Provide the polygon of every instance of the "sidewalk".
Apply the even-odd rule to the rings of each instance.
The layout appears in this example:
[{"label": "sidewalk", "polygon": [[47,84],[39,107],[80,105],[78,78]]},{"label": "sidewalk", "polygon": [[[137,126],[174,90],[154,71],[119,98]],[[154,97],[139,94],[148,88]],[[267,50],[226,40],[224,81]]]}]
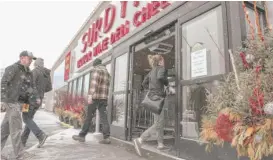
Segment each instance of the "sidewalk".
[{"label": "sidewalk", "polygon": [[77,159],[84,160],[118,160],[116,159],[123,160],[146,160],[129,151],[125,148],[119,145],[113,144],[107,145],[99,144],[97,139],[94,134],[88,134],[86,137],[86,142],[83,143],[72,140],[72,135],[79,133],[79,130],[73,129],[71,128],[64,131],[53,136],[49,137],[42,148],[37,148],[37,146],[33,146],[33,147],[27,150],[35,155],[31,160],[73,160]]}]

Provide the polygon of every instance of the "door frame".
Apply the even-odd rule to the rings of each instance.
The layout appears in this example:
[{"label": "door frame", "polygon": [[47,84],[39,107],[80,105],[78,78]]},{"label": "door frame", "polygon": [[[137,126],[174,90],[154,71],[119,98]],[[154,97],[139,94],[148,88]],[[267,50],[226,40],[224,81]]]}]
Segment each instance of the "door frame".
[{"label": "door frame", "polygon": [[[208,2],[202,5],[196,9],[187,14],[182,16],[178,19],[178,23],[176,25],[176,63],[177,61],[176,68],[177,68],[176,72],[177,78],[176,77],[177,82],[176,93],[176,103],[178,107],[176,107],[176,113],[178,113],[178,116],[176,116],[176,140],[175,138],[176,145],[175,143],[177,155],[181,155],[181,151],[185,146],[185,144],[181,143],[185,140],[182,136],[183,131],[180,122],[183,118],[183,92],[183,87],[186,86],[190,86],[194,84],[199,84],[211,82],[215,80],[223,80],[224,76],[224,75],[231,70],[230,61],[228,53],[228,49],[230,45],[229,40],[229,33],[231,29],[229,28],[227,20],[228,19],[227,12],[227,4],[230,2],[222,2],[218,1],[220,2]],[[182,74],[183,68],[183,57],[181,49],[182,49],[182,39],[179,37],[182,37],[182,33],[181,29],[183,24],[219,6],[223,7],[222,8],[222,19],[223,25],[224,43],[224,47],[225,69],[225,74],[222,74],[198,78],[190,80],[183,80]],[[200,145],[194,141],[194,145],[196,143],[196,148]]]},{"label": "door frame", "polygon": [[[127,140],[128,130],[127,120],[128,114],[128,96],[129,92],[128,88],[129,84],[128,83],[129,75],[130,73],[128,72],[130,63],[129,59],[130,61],[129,47],[125,47],[127,48],[122,48],[114,50],[112,55],[111,68],[111,74],[112,72],[110,87],[109,97],[108,106],[109,106],[108,113],[108,118],[110,126],[111,136],[118,138],[118,139]],[[126,80],[127,84],[126,82],[125,90],[121,91],[114,92],[115,69],[116,59],[125,54],[127,54],[127,65],[126,74],[127,72]],[[114,95],[118,95],[120,94],[125,94],[124,116],[124,122],[123,126],[118,126],[112,125],[112,115]]]},{"label": "door frame", "polygon": [[[134,54],[139,51],[146,48],[150,47],[155,44],[165,40],[173,36],[176,37],[175,33],[177,32],[175,31],[173,32],[169,35],[164,36],[143,46],[139,47],[135,47],[145,41],[145,39],[149,38],[150,36],[154,36],[158,34],[159,34],[159,32],[164,30],[172,26],[176,27],[177,23],[177,21],[173,21],[172,23],[166,24],[162,27],[155,31],[150,35],[140,40],[136,43],[132,45],[131,44],[129,55],[130,53],[129,75],[128,79],[129,77],[128,85],[129,83],[128,94],[128,104],[127,104],[129,108],[128,109],[128,125],[127,140],[130,141],[132,140],[132,132],[134,128],[133,123],[133,100],[133,96],[134,96],[132,91],[133,87],[133,83],[134,63]],[[175,108],[177,108],[177,104],[175,104]],[[177,69],[175,64],[175,70]],[[176,42],[173,44],[176,45]],[[176,64],[176,62],[173,63]]]}]

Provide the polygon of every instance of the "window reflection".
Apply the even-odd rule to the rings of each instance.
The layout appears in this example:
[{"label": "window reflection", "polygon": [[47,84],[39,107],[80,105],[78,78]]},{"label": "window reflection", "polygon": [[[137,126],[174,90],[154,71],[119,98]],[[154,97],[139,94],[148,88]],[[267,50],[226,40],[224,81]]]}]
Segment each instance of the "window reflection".
[{"label": "window reflection", "polygon": [[81,96],[82,94],[82,78],[81,76],[78,80],[78,85],[77,92],[77,96]]},{"label": "window reflection", "polygon": [[[258,29],[256,25],[256,17],[254,9],[247,7],[247,14],[248,12],[249,19],[251,23],[254,28],[256,34],[258,31]],[[264,31],[263,28],[264,30],[264,26],[263,23],[264,25],[263,14],[259,11],[258,11],[259,17],[259,22],[262,32]],[[251,28],[248,23],[246,18],[245,20],[246,30],[247,34],[251,34]]]},{"label": "window reflection", "polygon": [[116,57],[115,63],[114,90],[113,100],[112,117],[112,124],[118,126],[124,127],[125,121],[125,99],[126,95],[122,93],[114,93],[120,91],[125,91],[126,89],[127,71],[128,53],[126,53],[121,56],[117,58]]},{"label": "window reflection", "polygon": [[77,94],[77,79],[73,81],[73,99]]},{"label": "window reflection", "polygon": [[73,83],[71,82],[69,82],[69,95],[72,94],[72,87]]},{"label": "window reflection", "polygon": [[125,54],[117,58],[116,57],[115,68],[114,87],[114,92],[119,91],[124,91],[126,88],[127,71],[127,65],[128,57],[128,53]]},{"label": "window reflection", "polygon": [[199,139],[199,133],[201,130],[201,125],[202,115],[206,113],[207,95],[209,93],[215,93],[216,91],[216,87],[217,87],[219,83],[218,81],[214,81],[209,83],[208,83],[189,86],[184,86],[183,89],[183,97],[182,101],[183,107],[182,119],[180,123],[182,126],[182,137],[194,139]]},{"label": "window reflection", "polygon": [[83,95],[86,99],[87,98],[89,89],[90,79],[90,74],[89,73],[84,76],[84,80]]},{"label": "window reflection", "polygon": [[123,127],[125,123],[125,94],[120,94],[118,95],[114,95],[113,100],[113,105],[112,120],[112,124],[116,126],[120,126]]},{"label": "window reflection", "polygon": [[222,10],[221,6],[216,8],[183,24],[182,27],[182,45],[183,67],[183,79],[187,80],[205,76],[209,76],[214,75],[225,73],[225,69],[224,48],[223,25]]}]

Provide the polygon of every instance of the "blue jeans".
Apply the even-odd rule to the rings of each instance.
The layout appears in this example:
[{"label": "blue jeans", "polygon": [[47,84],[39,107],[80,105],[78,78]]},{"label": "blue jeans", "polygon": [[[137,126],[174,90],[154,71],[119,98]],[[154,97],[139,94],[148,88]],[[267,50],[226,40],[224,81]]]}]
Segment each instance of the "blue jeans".
[{"label": "blue jeans", "polygon": [[42,130],[41,130],[33,120],[33,118],[36,112],[39,108],[38,106],[30,106],[29,111],[30,112],[23,112],[22,116],[23,118],[24,124],[25,122],[25,127],[23,132],[21,136],[22,142],[24,144],[26,144],[28,138],[30,133],[30,131],[32,131],[34,135],[35,135],[37,139],[40,139],[43,134]]}]

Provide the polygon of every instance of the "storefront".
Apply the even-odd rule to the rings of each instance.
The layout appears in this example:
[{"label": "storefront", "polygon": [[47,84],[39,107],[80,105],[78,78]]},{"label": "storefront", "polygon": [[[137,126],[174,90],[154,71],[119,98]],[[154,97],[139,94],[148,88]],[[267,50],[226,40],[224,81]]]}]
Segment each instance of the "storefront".
[{"label": "storefront", "polygon": [[[229,147],[215,148],[211,154],[206,153],[205,148],[199,138],[201,119],[203,112],[201,108],[206,104],[206,91],[213,92],[216,86],[226,73],[231,71],[228,49],[234,50],[241,45],[249,30],[241,2],[178,2],[156,1],[152,2],[144,1],[124,1],[120,2],[102,2],[92,14],[59,58],[53,68],[57,68],[65,60],[64,78],[68,85],[68,93],[73,95],[86,97],[89,87],[90,72],[93,60],[101,57],[112,77],[110,90],[108,110],[112,136],[123,140],[130,141],[138,136],[147,128],[153,124],[153,115],[138,107],[145,94],[140,89],[141,82],[150,69],[147,59],[147,55],[159,53],[165,57],[170,85],[176,90],[175,94],[168,95],[164,108],[166,122],[164,132],[164,138],[169,148],[166,152],[182,158],[199,160],[212,159],[228,160],[237,158],[235,151]],[[265,9],[262,2],[257,3],[261,26],[266,26]],[[251,22],[255,24],[254,10],[252,2],[245,2]],[[154,137],[152,137],[150,145],[153,146]]]}]

